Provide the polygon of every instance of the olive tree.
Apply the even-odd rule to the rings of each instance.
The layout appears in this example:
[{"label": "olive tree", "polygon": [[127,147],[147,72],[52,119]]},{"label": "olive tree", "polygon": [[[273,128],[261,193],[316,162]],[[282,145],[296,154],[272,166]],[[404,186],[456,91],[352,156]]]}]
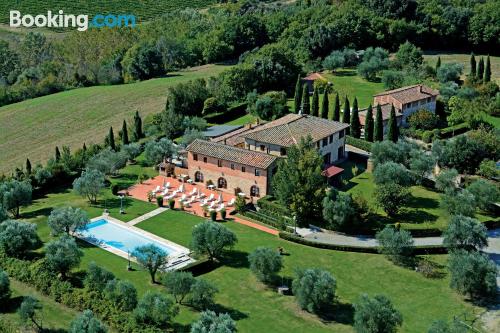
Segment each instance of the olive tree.
[{"label": "olive tree", "polygon": [[147,162],[151,165],[157,165],[165,159],[170,157],[174,154],[176,150],[174,145],[172,141],[166,138],[163,138],[158,141],[151,141],[146,144],[145,149],[145,157]]},{"label": "olive tree", "polygon": [[45,254],[48,267],[55,272],[60,273],[62,278],[65,278],[68,272],[73,268],[78,266],[84,253],[79,248],[74,238],[63,234],[63,236],[48,243],[45,248]]},{"label": "olive tree", "polygon": [[260,281],[265,282],[271,282],[273,278],[283,267],[283,261],[281,255],[275,250],[271,248],[265,247],[257,247],[248,257],[251,271],[255,274]]},{"label": "olive tree", "polygon": [[441,206],[451,215],[462,215],[472,217],[474,216],[477,208],[476,199],[468,190],[463,190],[456,192],[447,192],[441,196]]},{"label": "olive tree", "polygon": [[139,264],[143,267],[148,270],[151,278],[151,282],[154,284],[156,283],[155,276],[158,269],[168,263],[168,254],[164,250],[153,244],[138,247],[132,252],[132,256],[134,256]]},{"label": "olive tree", "polygon": [[237,241],[236,235],[230,230],[221,224],[209,222],[204,222],[195,226],[192,231],[192,248],[196,253],[207,255],[210,260],[219,259],[221,256],[225,248],[234,246]]},{"label": "olive tree", "polygon": [[454,319],[449,323],[443,320],[436,320],[432,323],[427,332],[428,333],[468,333],[469,331],[468,327],[466,326],[458,320]]},{"label": "olive tree", "polygon": [[473,196],[474,194],[475,201],[478,207],[484,210],[489,210],[491,204],[500,201],[500,191],[498,185],[486,180],[482,179],[478,179],[470,184],[467,189]]},{"label": "olive tree", "polygon": [[97,197],[101,191],[105,186],[105,177],[103,173],[97,170],[89,169],[85,169],[82,173],[80,177],[74,180],[73,184],[73,188],[76,193],[88,199],[90,203],[97,203]]},{"label": "olive tree", "polygon": [[25,296],[18,310],[18,313],[22,321],[29,322],[36,327],[38,331],[43,331],[41,314],[40,313],[42,309],[42,305],[40,301],[36,298],[29,296]]},{"label": "olive tree", "polygon": [[318,313],[324,310],[328,307],[332,305],[334,300],[336,287],[336,279],[327,271],[316,268],[309,268],[311,269],[299,270],[296,272],[296,276],[292,283],[292,289],[298,303],[301,308],[313,313]]},{"label": "olive tree", "polygon": [[335,230],[340,230],[345,229],[355,222],[358,216],[357,206],[351,195],[351,194],[338,191],[332,188],[326,195],[322,202],[323,208],[322,212],[324,220],[328,222],[328,227]]},{"label": "olive tree", "polygon": [[30,183],[22,181],[14,180],[10,180],[0,184],[0,205],[5,209],[11,213],[14,218],[19,218],[20,214],[20,207],[30,204],[32,200],[32,187]]},{"label": "olive tree", "polygon": [[132,311],[136,307],[137,303],[137,291],[135,287],[130,281],[114,279],[107,282],[104,292],[105,297],[118,309],[125,311]]},{"label": "olive tree", "polygon": [[217,287],[216,287],[211,283],[203,279],[196,279],[194,284],[191,286],[189,302],[195,308],[204,310],[212,307],[215,303],[214,299],[215,295],[218,291]]},{"label": "olive tree", "polygon": [[11,220],[8,220],[0,223],[0,250],[1,248],[6,255],[13,257],[22,257],[27,252],[36,248],[36,247],[40,242],[37,232],[37,228],[36,224]]},{"label": "olive tree", "polygon": [[90,221],[86,212],[79,208],[67,207],[62,207],[53,209],[49,217],[47,222],[52,234],[54,235],[58,235],[62,233],[70,234],[80,229],[84,229]]},{"label": "olive tree", "polygon": [[412,254],[414,250],[414,241],[411,235],[408,231],[404,230],[397,230],[391,226],[387,226],[381,231],[376,234],[376,238],[379,244],[379,251],[387,256],[392,260],[398,263],[405,263]]},{"label": "olive tree", "polygon": [[151,325],[160,328],[164,328],[169,325],[174,317],[178,314],[179,310],[174,301],[160,293],[148,291],[139,301],[137,306],[133,312],[134,317],[137,323],[142,324]]},{"label": "olive tree", "polygon": [[102,292],[105,288],[108,282],[114,279],[115,277],[113,273],[99,266],[95,262],[91,262],[88,266],[84,280],[84,284],[87,289],[94,291],[98,291]]},{"label": "olive tree", "polygon": [[69,333],[106,333],[109,331],[104,324],[96,318],[91,310],[86,310],[71,322],[69,330]]},{"label": "olive tree", "polygon": [[389,183],[385,184],[376,186],[375,194],[375,198],[379,206],[389,215],[394,215],[398,214],[401,209],[406,205],[410,197],[410,193],[409,189],[405,187],[395,183]]},{"label": "olive tree", "polygon": [[406,167],[401,164],[389,161],[377,165],[373,173],[375,184],[380,185],[394,183],[403,186],[410,186],[413,182],[411,175],[406,168]]},{"label": "olive tree", "polygon": [[397,332],[398,328],[403,323],[403,318],[400,312],[396,310],[390,300],[385,295],[376,295],[371,298],[367,295],[363,294],[358,302],[354,303],[354,330],[358,333],[393,333]]},{"label": "olive tree", "polygon": [[193,333],[217,333],[221,332],[228,333],[232,333],[237,331],[235,321],[226,313],[222,314],[218,314],[213,311],[205,311],[201,313],[200,317],[197,321],[192,324],[190,332]]},{"label": "olive tree", "polygon": [[485,226],[476,219],[460,215],[456,215],[452,217],[447,229],[443,233],[444,238],[442,243],[450,250],[454,250],[461,249],[471,251],[480,250],[488,245],[487,230]]},{"label": "olive tree", "polygon": [[182,304],[184,299],[190,292],[192,287],[195,282],[195,278],[193,276],[191,272],[173,271],[172,272],[168,272],[161,276],[161,281],[162,285],[164,285],[169,293],[174,297],[176,303]]},{"label": "olive tree", "polygon": [[2,270],[0,270],[0,305],[6,304],[6,303],[10,298],[11,293],[10,286],[10,281],[6,272]]},{"label": "olive tree", "polygon": [[459,250],[451,253],[448,266],[451,274],[450,286],[461,294],[468,295],[473,298],[485,298],[495,296],[497,291],[496,279],[497,273],[497,268],[495,263],[485,254],[474,251],[468,252],[464,250]]}]

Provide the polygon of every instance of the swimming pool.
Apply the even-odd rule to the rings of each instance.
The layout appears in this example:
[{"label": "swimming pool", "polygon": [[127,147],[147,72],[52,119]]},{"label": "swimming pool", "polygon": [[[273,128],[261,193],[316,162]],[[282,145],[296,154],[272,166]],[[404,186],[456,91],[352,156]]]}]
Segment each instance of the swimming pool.
[{"label": "swimming pool", "polygon": [[96,245],[102,246],[103,244],[125,253],[131,253],[138,247],[151,244],[156,245],[170,255],[178,253],[180,252],[164,243],[147,236],[145,232],[140,232],[133,229],[133,227],[123,226],[117,223],[109,221],[105,219],[99,219],[87,225],[86,229],[80,230],[78,233],[81,238]]}]

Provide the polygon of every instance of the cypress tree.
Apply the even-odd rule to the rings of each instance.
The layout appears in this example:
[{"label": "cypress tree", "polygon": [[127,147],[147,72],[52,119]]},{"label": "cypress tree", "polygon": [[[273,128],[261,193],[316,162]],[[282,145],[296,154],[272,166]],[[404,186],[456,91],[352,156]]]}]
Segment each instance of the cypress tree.
[{"label": "cypress tree", "polygon": [[84,141],[83,147],[84,148],[82,148],[84,152],[87,151],[87,147],[85,142]]},{"label": "cypress tree", "polygon": [[438,72],[436,71],[440,68],[441,64],[441,59],[439,55],[438,57],[435,68],[436,72]]},{"label": "cypress tree", "polygon": [[310,114],[310,101],[309,92],[307,84],[304,84],[303,86],[302,99],[302,114]]},{"label": "cypress tree", "polygon": [[491,71],[490,56],[488,55],[487,57],[485,70],[484,77],[484,83],[492,81],[491,80]]},{"label": "cypress tree", "polygon": [[476,62],[475,58],[474,53],[471,53],[470,62],[470,73],[469,75],[472,80],[476,79]]},{"label": "cypress tree", "polygon": [[56,146],[55,151],[55,158],[56,162],[59,162],[61,158],[61,154],[59,149],[58,146]]},{"label": "cypress tree", "polygon": [[355,137],[356,138],[360,138],[361,134],[361,127],[359,119],[358,104],[356,96],[353,102],[353,106],[352,111],[350,122],[351,127],[350,128],[351,136]]},{"label": "cypress tree", "polygon": [[373,138],[374,134],[373,132],[374,128],[374,124],[373,113],[372,105],[370,104],[367,110],[366,116],[365,119],[365,124],[364,128],[365,132],[364,131],[365,139],[366,141],[373,142]]},{"label": "cypress tree", "polygon": [[319,95],[318,90],[315,86],[313,93],[311,107],[311,115],[315,116],[319,116]]},{"label": "cypress tree", "polygon": [[398,129],[396,117],[394,105],[391,106],[390,117],[388,123],[388,128],[387,139],[392,141],[396,143],[398,140]]},{"label": "cypress tree", "polygon": [[295,88],[294,105],[295,114],[296,113],[298,113],[300,109],[302,101],[302,84],[300,75],[299,73],[297,80]]},{"label": "cypress tree", "polygon": [[329,111],[329,103],[328,92],[328,88],[325,88],[321,108],[321,112],[320,117],[324,119],[328,119]]},{"label": "cypress tree", "polygon": [[483,79],[484,73],[484,59],[482,56],[479,61],[477,73],[477,78],[480,83]]},{"label": "cypress tree", "polygon": [[333,118],[334,121],[339,121],[340,119],[340,104],[339,95],[337,92],[335,99],[334,107]]},{"label": "cypress tree", "polygon": [[138,141],[143,137],[144,137],[142,130],[142,120],[140,116],[138,111],[137,110],[134,116],[134,129],[133,133],[132,138],[134,142]]},{"label": "cypress tree", "polygon": [[27,159],[26,162],[26,175],[28,176],[32,174],[32,167],[31,163],[29,159]]},{"label": "cypress tree", "polygon": [[108,147],[109,147],[113,150],[116,150],[115,140],[114,137],[113,129],[114,128],[110,127],[106,142]]},{"label": "cypress tree", "polygon": [[128,133],[127,124],[125,120],[123,121],[122,130],[122,143],[123,145],[127,145],[131,142],[129,142]]},{"label": "cypress tree", "polygon": [[[346,95],[344,103],[343,114],[342,118],[342,122],[348,124],[350,123],[350,104],[347,95]],[[350,131],[350,130],[348,127],[346,130],[346,134],[349,135]]]},{"label": "cypress tree", "polygon": [[374,132],[374,141],[382,141],[383,139],[383,123],[382,112],[380,104],[379,103],[376,107],[376,114]]}]

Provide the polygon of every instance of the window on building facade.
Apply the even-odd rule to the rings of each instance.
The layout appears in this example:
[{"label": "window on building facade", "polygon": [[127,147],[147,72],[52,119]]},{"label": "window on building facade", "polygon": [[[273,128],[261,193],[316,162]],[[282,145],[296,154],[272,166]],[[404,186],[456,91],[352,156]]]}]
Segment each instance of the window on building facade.
[{"label": "window on building facade", "polygon": [[328,138],[323,138],[322,142],[322,146],[325,147],[328,143]]},{"label": "window on building facade", "polygon": [[339,139],[343,138],[345,134],[345,130],[341,130],[339,133]]},{"label": "window on building facade", "polygon": [[193,154],[193,159],[196,161],[198,161],[198,155],[197,154]]},{"label": "window on building facade", "polygon": [[329,136],[329,143],[332,144],[333,143],[333,139],[334,135],[333,134]]},{"label": "window on building facade", "polygon": [[207,163],[207,157],[204,157],[203,160],[204,163]]},{"label": "window on building facade", "polygon": [[231,169],[234,170],[235,168],[234,164],[232,162],[231,164]]},{"label": "window on building facade", "polygon": [[251,186],[250,191],[250,196],[254,197],[258,197],[259,196],[259,192],[260,192],[258,187],[256,185],[252,185],[254,186]]},{"label": "window on building facade", "polygon": [[225,178],[222,177],[218,179],[218,188],[225,188],[223,189],[227,188],[227,182]]},{"label": "window on building facade", "polygon": [[260,176],[260,170],[256,168],[255,171],[255,176]]},{"label": "window on building facade", "polygon": [[320,141],[316,142],[316,146],[318,150],[320,147],[320,142],[318,142]]},{"label": "window on building facade", "polygon": [[242,166],[241,169],[242,172],[246,172],[246,167],[244,166]]},{"label": "window on building facade", "polygon": [[222,167],[222,161],[220,160],[218,160],[218,167]]},{"label": "window on building facade", "polygon": [[265,145],[260,145],[260,149],[261,151],[265,151]]},{"label": "window on building facade", "polygon": [[284,147],[280,148],[280,155],[282,156],[286,156],[287,152],[286,153],[286,148],[282,148]]}]

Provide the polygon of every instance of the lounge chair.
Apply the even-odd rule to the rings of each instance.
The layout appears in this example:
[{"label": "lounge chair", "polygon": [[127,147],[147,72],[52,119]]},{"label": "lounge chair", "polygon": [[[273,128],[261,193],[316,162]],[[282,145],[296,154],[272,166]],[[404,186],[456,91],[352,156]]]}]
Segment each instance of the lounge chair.
[{"label": "lounge chair", "polygon": [[203,193],[201,191],[198,195],[198,199],[202,199],[206,197],[207,196]]},{"label": "lounge chair", "polygon": [[211,193],[208,199],[208,201],[210,201],[214,200],[214,195],[215,194]]},{"label": "lounge chair", "polygon": [[222,204],[215,210],[218,212],[219,212],[223,209],[225,209],[225,205],[223,204]]},{"label": "lounge chair", "polygon": [[232,207],[235,203],[235,198],[233,198],[228,202],[227,206],[228,204],[228,207]]},{"label": "lounge chair", "polygon": [[161,190],[160,186],[158,185],[153,191],[153,193],[160,192]]},{"label": "lounge chair", "polygon": [[187,197],[187,195],[186,194],[182,194],[180,201],[182,201],[180,202],[186,201]]}]

